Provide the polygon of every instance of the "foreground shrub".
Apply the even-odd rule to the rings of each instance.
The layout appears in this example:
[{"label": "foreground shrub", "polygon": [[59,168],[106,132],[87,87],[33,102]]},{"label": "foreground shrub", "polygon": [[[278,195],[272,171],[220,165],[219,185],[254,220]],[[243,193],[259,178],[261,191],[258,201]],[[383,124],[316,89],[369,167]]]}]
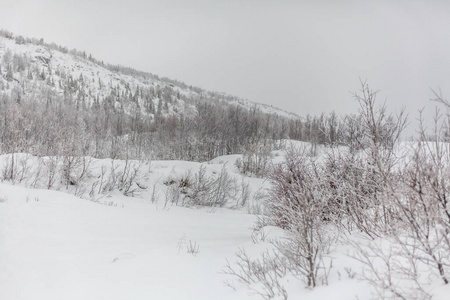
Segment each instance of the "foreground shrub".
[{"label": "foreground shrub", "polygon": [[311,158],[307,158],[301,153],[291,148],[286,155],[286,162],[276,166],[270,175],[272,186],[266,206],[267,217],[263,219],[266,224],[281,227],[289,233],[287,239],[277,243],[280,252],[294,265],[307,287],[314,287],[318,284],[319,272],[324,266],[324,258],[328,253],[337,236],[330,223],[323,217],[327,204],[324,194],[322,179],[322,171]]}]

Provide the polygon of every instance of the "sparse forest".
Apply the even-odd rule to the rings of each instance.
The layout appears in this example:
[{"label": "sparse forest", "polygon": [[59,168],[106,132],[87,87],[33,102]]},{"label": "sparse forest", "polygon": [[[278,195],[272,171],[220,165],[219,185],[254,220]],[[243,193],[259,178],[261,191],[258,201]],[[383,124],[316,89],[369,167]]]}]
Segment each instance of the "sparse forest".
[{"label": "sparse forest", "polygon": [[[352,144],[356,136],[361,133],[360,123],[357,116],[338,116],[333,113],[303,118],[264,111],[262,107],[231,96],[209,92],[175,81],[123,67],[106,65],[79,51],[69,51],[63,47],[45,43],[41,40],[27,39],[2,30],[0,35],[19,45],[27,44],[37,48],[35,55],[5,49],[0,62],[0,111],[1,153],[26,152],[41,156],[54,155],[91,156],[99,158],[176,159],[195,161],[205,161],[221,155],[244,152],[283,139],[290,139],[310,142],[314,145]],[[99,69],[108,71],[124,76],[132,76],[128,81],[106,82]],[[71,57],[77,63],[71,69],[64,68],[55,57],[58,52]]]}]

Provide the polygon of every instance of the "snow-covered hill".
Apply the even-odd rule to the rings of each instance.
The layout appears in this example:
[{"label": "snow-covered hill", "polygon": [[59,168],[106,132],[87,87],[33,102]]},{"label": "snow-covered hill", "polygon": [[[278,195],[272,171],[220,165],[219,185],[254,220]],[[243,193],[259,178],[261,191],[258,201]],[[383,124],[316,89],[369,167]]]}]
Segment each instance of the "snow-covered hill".
[{"label": "snow-covered hill", "polygon": [[65,155],[90,156],[99,158],[172,159],[203,161],[225,154],[242,153],[255,144],[285,138],[299,139],[303,132],[302,120],[297,116],[269,106],[254,103],[222,93],[210,92],[173,80],[125,67],[106,64],[82,52],[43,42],[39,40],[16,37],[0,29],[0,122],[2,137],[0,144],[0,153],[25,152],[43,156]]},{"label": "snow-covered hill", "polygon": [[106,101],[113,101],[113,105],[118,109],[123,109],[128,113],[138,108],[145,114],[153,114],[157,112],[160,99],[166,105],[160,109],[163,114],[173,115],[184,114],[188,116],[196,112],[193,105],[196,101],[213,102],[222,102],[239,106],[249,109],[257,109],[262,112],[292,118],[298,118],[295,114],[286,112],[271,106],[255,103],[223,93],[206,91],[196,87],[188,86],[184,83],[128,68],[105,64],[81,52],[75,51],[69,51],[65,48],[54,45],[47,45],[42,42],[29,40],[21,38],[9,38],[0,36],[0,91],[11,90],[18,87],[23,93],[36,93],[43,88],[49,95],[70,96],[76,98],[80,101],[80,105],[91,106]]}]

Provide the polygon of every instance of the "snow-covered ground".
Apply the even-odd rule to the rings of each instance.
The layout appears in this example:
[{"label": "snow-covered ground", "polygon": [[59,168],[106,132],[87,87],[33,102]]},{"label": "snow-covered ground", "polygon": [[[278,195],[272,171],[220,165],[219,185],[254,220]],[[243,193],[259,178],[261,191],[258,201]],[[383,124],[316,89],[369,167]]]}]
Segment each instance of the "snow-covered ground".
[{"label": "snow-covered ground", "polygon": [[[213,213],[201,210],[176,207],[161,209],[145,200],[116,195],[111,198],[124,204],[123,208],[101,205],[60,192],[44,190],[31,190],[6,184],[0,184],[0,193],[6,201],[0,205],[0,283],[1,299],[189,299],[230,299],[238,296],[223,284],[223,276],[219,273],[225,262],[225,258],[232,256],[237,247],[249,242],[255,217],[244,213],[218,209]],[[199,252],[191,254],[188,250],[191,243]]]},{"label": "snow-covered ground", "polygon": [[[233,176],[241,177],[233,162],[241,155],[232,155],[217,158],[206,164],[177,161],[152,161],[147,181],[148,190],[134,198],[125,196],[116,190],[109,193],[97,202],[76,197],[60,186],[60,191],[27,188],[25,183],[0,183],[0,300],[69,299],[79,300],[142,299],[262,299],[255,291],[262,292],[261,286],[255,283],[249,288],[223,272],[228,260],[232,265],[236,260],[235,253],[243,249],[252,259],[274,246],[269,241],[284,233],[275,227],[266,227],[257,233],[253,231],[257,216],[248,213],[249,208],[258,198],[252,197],[245,208],[216,208],[180,207],[167,202],[168,181],[181,178],[189,172],[194,177],[202,167],[210,177],[220,173],[223,167]],[[301,280],[289,275],[279,280],[291,299],[320,300],[379,299],[369,284],[359,280],[355,274],[361,271],[361,265],[349,255],[352,251],[351,246],[337,243],[330,255],[333,261],[327,285],[320,285],[312,290],[305,288]],[[253,195],[267,187],[269,183],[262,179],[246,177]],[[435,284],[433,292],[434,298],[440,300],[448,299],[449,288],[440,284]],[[110,165],[112,160],[94,160],[92,164],[94,176],[101,165]],[[279,162],[284,158],[283,150],[273,151],[272,161]],[[234,290],[226,285],[225,280],[233,284]],[[156,196],[158,201],[152,201],[152,195]]]},{"label": "snow-covered ground", "polygon": [[[10,300],[47,299],[93,299],[261,299],[254,292],[243,287],[233,290],[225,285],[224,281],[232,279],[229,275],[222,274],[227,259],[233,262],[235,251],[242,247],[251,253],[261,252],[271,244],[262,241],[256,244],[252,241],[252,229],[257,217],[235,210],[217,209],[213,212],[201,209],[192,209],[174,206],[164,209],[144,199],[131,198],[115,194],[111,199],[124,205],[114,207],[98,204],[57,191],[33,190],[1,183],[0,192],[5,202],[0,203],[0,283],[1,299]],[[312,291],[304,289],[299,281],[290,277],[291,283],[285,282],[293,300],[297,295],[303,299],[352,299],[356,294],[369,296],[360,283],[348,278],[337,279],[328,286],[320,287]],[[198,253],[189,253],[192,248],[198,249]],[[342,262],[350,260],[344,256]]]},{"label": "snow-covered ground", "polygon": [[[0,183],[0,299],[175,299],[221,299],[248,298],[247,289],[237,293],[224,285],[225,276],[220,273],[225,265],[227,257],[232,258],[237,248],[251,242],[251,232],[257,217],[246,213],[244,209],[237,210],[217,208],[184,208],[166,202],[167,181],[179,178],[189,173],[194,176],[203,165],[208,176],[219,173],[223,167],[239,176],[233,162],[240,156],[221,157],[207,164],[177,161],[152,161],[147,185],[150,189],[136,198],[125,196],[117,191],[94,197],[102,199],[95,202],[73,196],[62,186],[57,187],[60,191],[25,188],[25,181],[20,184]],[[92,161],[92,180],[97,179],[100,166],[111,166],[111,159]],[[28,157],[28,163],[38,165],[37,158],[19,154],[17,157]],[[249,178],[256,189],[263,180]],[[9,155],[0,157],[4,164]],[[152,202],[151,196],[156,197],[158,201]],[[124,161],[115,161],[119,167]]]}]

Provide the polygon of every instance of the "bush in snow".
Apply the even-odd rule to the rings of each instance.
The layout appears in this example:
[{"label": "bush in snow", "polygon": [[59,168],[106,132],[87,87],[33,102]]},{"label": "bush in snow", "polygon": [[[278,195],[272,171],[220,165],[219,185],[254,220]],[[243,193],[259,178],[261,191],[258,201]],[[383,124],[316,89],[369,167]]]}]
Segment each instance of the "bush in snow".
[{"label": "bush in snow", "polygon": [[322,171],[312,158],[306,158],[303,154],[291,149],[286,153],[286,162],[275,167],[270,175],[272,186],[266,206],[266,217],[262,220],[267,224],[284,228],[288,233],[288,239],[278,241],[276,245],[279,250],[297,270],[307,287],[315,287],[319,282],[319,278],[327,273],[324,267],[324,260],[337,236],[331,225],[324,217],[327,204],[325,200],[322,179]]},{"label": "bush in snow", "polygon": [[[147,167],[143,161],[137,161],[125,160],[123,164],[116,164],[112,160],[108,176],[105,182],[100,182],[101,190],[103,193],[112,191],[116,189],[123,193],[126,196],[138,196],[142,191],[147,189],[146,180],[147,182],[150,170],[150,166]],[[101,179],[104,179],[106,169],[103,167]]]},{"label": "bush in snow", "polygon": [[323,165],[324,171],[321,179],[322,181],[323,196],[327,203],[324,207],[324,218],[331,221],[336,225],[350,232],[356,228],[357,229],[364,232],[370,236],[379,235],[389,223],[391,218],[389,211],[388,206],[384,201],[388,187],[386,179],[371,162],[367,159],[366,155],[354,152],[342,153],[338,151],[331,151],[325,159]]},{"label": "bush in snow", "polygon": [[209,176],[206,172],[205,166],[202,166],[197,173],[193,175],[189,172],[183,177],[175,179],[169,178],[164,184],[168,186],[166,194],[166,200],[178,205],[185,206],[200,206],[221,207],[233,200],[233,203],[238,196],[239,188],[237,180],[229,174],[224,166],[217,175]]},{"label": "bush in snow", "polygon": [[[223,271],[224,274],[231,275],[235,278],[238,283],[246,285],[249,288],[256,294],[260,295],[263,299],[272,299],[276,297],[280,299],[288,299],[287,292],[282,283],[282,278],[288,274],[290,266],[287,258],[275,251],[271,252],[267,251],[259,257],[255,258],[249,256],[244,249],[239,249],[235,254],[236,256],[236,260],[233,264],[228,261]],[[235,289],[235,282],[227,282],[225,283],[231,288]]]},{"label": "bush in snow", "polygon": [[241,173],[245,175],[250,176],[263,177],[267,175],[270,164],[270,155],[273,146],[269,145],[254,144],[249,146],[249,147],[242,157],[236,160],[235,164]]},{"label": "bush in snow", "polygon": [[58,156],[38,157],[27,154],[16,153],[2,156],[2,164],[0,176],[1,180],[7,180],[13,183],[21,183],[33,188],[43,188],[55,190],[59,190],[63,188],[67,191],[74,194],[79,197],[94,199],[97,195],[107,193],[117,189],[126,196],[138,196],[142,191],[147,189],[147,183],[150,170],[150,164],[142,161],[133,161],[129,160],[121,161],[116,161],[112,160],[110,167],[102,165],[97,169],[96,164],[103,163],[90,157],[82,156]]},{"label": "bush in snow", "polygon": [[27,154],[17,153],[13,153],[6,156],[4,162],[3,168],[1,172],[1,181],[5,180],[10,181],[14,183],[18,182],[19,183],[29,178],[32,166],[31,155]]},{"label": "bush in snow", "polygon": [[[450,209],[449,205],[450,193],[450,147],[448,143],[444,142],[447,120],[440,124],[438,115],[435,122],[433,141],[424,142],[426,135],[422,125],[420,131],[422,141],[417,142],[412,152],[412,159],[401,169],[399,178],[400,182],[393,198],[399,220],[393,230],[396,244],[401,246],[402,252],[395,253],[399,256],[406,257],[412,261],[416,261],[423,266],[422,271],[434,278],[440,278],[442,283],[448,284],[450,280]],[[445,101],[443,103],[450,107],[449,103]]]},{"label": "bush in snow", "polygon": [[[385,201],[381,202],[383,208],[389,211],[390,218],[383,236],[386,245],[379,243],[375,240],[364,246],[352,243],[356,251],[354,255],[356,259],[363,263],[363,271],[360,276],[374,286],[377,293],[380,297],[398,299],[432,299],[432,289],[431,284],[438,279],[444,284],[448,284],[450,279],[450,209],[448,205],[450,181],[450,148],[445,139],[449,118],[442,120],[439,114],[435,119],[434,133],[431,137],[427,135],[421,120],[419,131],[420,137],[411,150],[408,160],[396,170],[387,168],[386,160],[378,159],[377,167],[381,174],[390,179],[386,181],[387,191]],[[438,100],[450,109],[450,103],[439,96]]]}]

